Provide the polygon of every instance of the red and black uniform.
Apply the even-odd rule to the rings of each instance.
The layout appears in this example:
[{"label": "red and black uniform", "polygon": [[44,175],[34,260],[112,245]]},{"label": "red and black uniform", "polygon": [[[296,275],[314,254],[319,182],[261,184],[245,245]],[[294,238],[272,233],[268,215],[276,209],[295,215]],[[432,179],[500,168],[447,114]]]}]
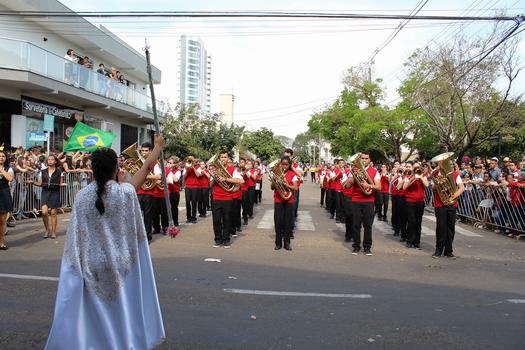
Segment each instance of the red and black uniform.
[{"label": "red and black uniform", "polygon": [[321,194],[320,203],[321,206],[324,206],[324,202],[326,190],[325,186],[326,174],[326,169],[324,166],[320,166],[316,177],[321,190]]},{"label": "red and black uniform", "polygon": [[255,198],[254,203],[257,204],[262,202],[262,184],[263,178],[262,167],[260,167],[256,169],[257,175],[256,174],[255,194]]},{"label": "red and black uniform", "polygon": [[[371,195],[366,195],[362,190],[359,184],[354,180],[352,187],[352,199],[353,221],[353,246],[354,250],[359,251],[361,248],[361,226],[363,226],[363,247],[365,252],[371,249],[372,245],[372,228],[374,217],[374,210],[375,190],[372,191]],[[369,166],[365,169],[372,180],[375,181],[380,179],[379,172],[374,168]]]},{"label": "red and black uniform", "polygon": [[344,216],[345,218],[344,209],[344,200],[343,189],[341,181],[343,174],[342,170],[336,166],[333,171],[332,182],[333,190],[334,190],[332,199],[331,210],[330,209],[331,219],[335,213],[336,223],[344,222]]},{"label": "red and black uniform", "polygon": [[[164,191],[162,188],[162,182],[158,180],[152,192],[153,199],[153,203],[152,226],[154,230],[154,233],[159,233],[162,231],[165,235],[169,224],[168,221],[167,209],[166,202],[164,196]],[[160,164],[158,161],[154,168],[154,175],[162,175]],[[165,168],[167,175],[168,173],[166,168]]]},{"label": "red and black uniform", "polygon": [[[456,211],[458,206],[458,201],[451,205],[446,205],[442,202],[438,192],[434,188],[434,210],[436,218],[436,243],[434,255],[438,256],[445,255],[452,255],[453,251],[453,242],[455,234]],[[459,172],[454,172],[453,177],[456,185],[462,184],[462,180]],[[435,169],[433,173],[434,178],[438,175],[439,169]]]},{"label": "red and black uniform", "polygon": [[401,230],[400,217],[403,213],[405,204],[404,200],[403,191],[397,188],[399,181],[402,181],[402,177],[397,174],[393,174],[391,182],[391,193],[392,203],[391,220],[392,226],[394,230],[394,236],[399,236]]},{"label": "red and black uniform", "polygon": [[236,192],[232,192],[232,209],[231,213],[232,221],[231,230],[233,236],[237,232],[242,232],[241,215],[242,202],[243,194],[243,187],[246,184],[242,184]]},{"label": "red and black uniform", "polygon": [[248,202],[248,215],[249,219],[253,219],[253,211],[255,200],[255,193],[256,179],[255,181],[256,175],[256,170],[252,168],[247,171],[247,180]]},{"label": "red and black uniform", "polygon": [[514,215],[517,219],[513,226],[518,226],[515,224],[520,224],[522,231],[525,227],[525,181],[515,181],[509,183],[511,204],[512,204],[512,208]]},{"label": "red and black uniform", "polygon": [[[222,244],[226,247],[230,246],[232,230],[232,221],[233,199],[234,193],[222,189],[214,180],[213,186],[212,214],[215,246]],[[227,172],[235,178],[241,178],[234,166],[226,167]]]},{"label": "red and black uniform", "polygon": [[335,214],[335,184],[333,180],[333,178],[335,175],[335,166],[334,166],[329,170],[327,172],[327,181],[326,202],[327,208],[330,214],[330,218],[334,220]]},{"label": "red and black uniform", "polygon": [[241,186],[242,196],[241,200],[242,208],[242,217],[244,225],[248,225],[249,209],[249,199],[248,176],[248,172],[249,171],[245,170],[241,173],[242,179],[243,177],[244,182]]},{"label": "red and black uniform", "polygon": [[379,220],[385,221],[387,220],[387,216],[389,197],[389,190],[390,182],[388,174],[381,174],[381,190],[376,192],[376,213]]},{"label": "red and black uniform", "polygon": [[209,173],[207,168],[199,168],[200,176],[198,179],[198,187],[197,206],[199,214],[199,217],[205,217],[208,209],[209,203],[209,189],[210,179],[207,175]]},{"label": "red and black uniform", "polygon": [[[154,188],[149,190],[144,190],[141,186],[137,191],[137,195],[143,216],[144,225],[148,240],[152,240],[152,225],[154,205],[154,201],[153,194]],[[153,173],[154,168],[150,168],[150,173]]]},{"label": "red and black uniform", "polygon": [[194,165],[193,167],[185,168],[184,173],[185,194],[187,222],[190,223],[190,222],[195,223],[197,220],[197,203],[199,191],[199,177],[196,171],[198,167],[199,169],[201,165]]},{"label": "red and black uniform", "polygon": [[179,226],[178,215],[178,207],[180,200],[180,187],[181,169],[167,169],[166,175],[167,173],[169,196],[172,216],[175,226]]},{"label": "red and black uniform", "polygon": [[[281,197],[277,190],[274,189],[274,225],[276,234],[275,243],[276,249],[280,248],[284,245],[286,249],[290,249],[290,242],[292,231],[292,220],[294,197],[294,192],[287,201]],[[293,170],[288,170],[284,175],[285,180],[289,185],[293,185],[294,182],[299,182],[298,178]]]},{"label": "red and black uniform", "polygon": [[408,231],[407,246],[418,248],[420,247],[422,218],[423,218],[425,202],[424,203],[425,195],[425,187],[421,178],[414,179],[415,174],[408,177],[408,181],[412,183],[405,189],[406,197],[407,218],[408,226]]},{"label": "red and black uniform", "polygon": [[[343,187],[344,204],[345,216],[345,241],[348,242],[352,241],[353,236],[352,232],[353,228],[352,201],[353,186]],[[345,182],[351,176],[350,169],[344,169],[342,181]]]}]

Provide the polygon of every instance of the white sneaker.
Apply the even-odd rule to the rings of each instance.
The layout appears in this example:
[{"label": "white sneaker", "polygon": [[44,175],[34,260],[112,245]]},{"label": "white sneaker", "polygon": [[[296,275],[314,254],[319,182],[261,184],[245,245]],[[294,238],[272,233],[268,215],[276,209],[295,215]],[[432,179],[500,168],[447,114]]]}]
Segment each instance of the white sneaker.
[{"label": "white sneaker", "polygon": [[216,248],[220,247],[220,244],[214,243],[216,244],[212,244],[214,245],[211,247]]},{"label": "white sneaker", "polygon": [[231,247],[231,245],[229,244],[224,244],[224,248],[226,249],[230,249]]}]

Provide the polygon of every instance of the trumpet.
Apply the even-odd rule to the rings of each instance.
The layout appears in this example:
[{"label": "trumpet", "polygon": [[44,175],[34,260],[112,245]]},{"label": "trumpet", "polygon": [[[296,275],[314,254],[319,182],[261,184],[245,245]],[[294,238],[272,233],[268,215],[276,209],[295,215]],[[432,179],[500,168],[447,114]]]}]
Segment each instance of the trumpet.
[{"label": "trumpet", "polygon": [[419,166],[414,167],[414,171],[413,169],[415,175],[417,175],[421,176],[423,173],[423,171],[421,167]]},{"label": "trumpet", "polygon": [[413,173],[412,169],[405,169],[403,172],[403,176],[411,176]]},{"label": "trumpet", "polygon": [[194,163],[194,157],[192,156],[188,156],[184,158],[184,163],[188,168],[193,167]]}]

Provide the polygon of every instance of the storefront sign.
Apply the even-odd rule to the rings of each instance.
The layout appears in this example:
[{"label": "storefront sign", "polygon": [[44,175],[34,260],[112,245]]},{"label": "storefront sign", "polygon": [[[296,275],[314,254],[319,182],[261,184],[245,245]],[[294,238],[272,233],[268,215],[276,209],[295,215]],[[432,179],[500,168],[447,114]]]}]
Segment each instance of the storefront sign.
[{"label": "storefront sign", "polygon": [[29,140],[29,141],[34,142],[42,142],[46,141],[47,137],[46,133],[40,132],[37,133],[30,133]]},{"label": "storefront sign", "polygon": [[27,111],[44,114],[47,114],[64,118],[68,118],[68,119],[72,118],[75,113],[79,113],[79,111],[72,109],[62,109],[58,107],[37,102],[22,100],[22,108]]},{"label": "storefront sign", "polygon": [[46,114],[44,114],[44,123],[43,127],[44,131],[53,132],[54,132],[54,115]]}]

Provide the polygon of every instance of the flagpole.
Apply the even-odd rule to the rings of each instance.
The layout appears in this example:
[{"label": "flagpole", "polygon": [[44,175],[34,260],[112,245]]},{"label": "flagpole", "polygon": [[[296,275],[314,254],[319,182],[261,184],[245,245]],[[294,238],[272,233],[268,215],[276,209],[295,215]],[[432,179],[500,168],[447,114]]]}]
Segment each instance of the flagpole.
[{"label": "flagpole", "polygon": [[[146,40],[145,51],[146,58],[147,64],[147,71],[149,80],[150,92],[152,104],[152,110],[154,118],[154,125],[156,133],[160,135],[160,127],[157,114],[156,103],[153,82],[152,78],[150,58],[149,47]],[[171,209],[171,205],[169,199],[168,188],[166,178],[166,174],[164,164],[164,151],[161,149],[160,158],[161,178],[164,190],[164,199],[166,204],[169,226],[173,228],[174,224]]]}]

